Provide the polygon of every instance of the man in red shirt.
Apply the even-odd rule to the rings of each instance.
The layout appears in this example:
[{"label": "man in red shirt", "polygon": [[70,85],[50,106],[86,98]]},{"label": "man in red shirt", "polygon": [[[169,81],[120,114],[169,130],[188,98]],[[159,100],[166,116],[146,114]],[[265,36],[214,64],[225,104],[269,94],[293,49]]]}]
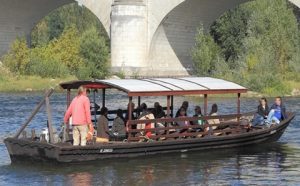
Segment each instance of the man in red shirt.
[{"label": "man in red shirt", "polygon": [[89,98],[87,96],[87,90],[85,87],[81,86],[78,89],[78,94],[72,101],[64,116],[64,123],[67,123],[70,117],[72,116],[73,134],[73,145],[76,146],[80,145],[82,146],[86,146],[87,137],[88,131],[88,126],[92,125],[91,119],[90,104]]}]

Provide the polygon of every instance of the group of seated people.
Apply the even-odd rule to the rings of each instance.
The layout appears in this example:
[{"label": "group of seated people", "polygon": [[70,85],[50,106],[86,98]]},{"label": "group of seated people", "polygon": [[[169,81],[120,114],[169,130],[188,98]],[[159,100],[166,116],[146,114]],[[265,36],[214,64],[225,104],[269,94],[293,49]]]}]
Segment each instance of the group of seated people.
[{"label": "group of seated people", "polygon": [[283,103],[282,102],[282,98],[280,97],[276,97],[275,100],[274,104],[269,108],[268,103],[266,98],[261,98],[259,102],[259,105],[257,109],[257,112],[253,120],[252,125],[255,126],[265,125],[269,127],[273,125],[280,124],[281,121],[287,118],[286,111],[286,109]]},{"label": "group of seated people", "polygon": [[[152,135],[159,134],[163,134],[166,132],[163,128],[168,126],[163,122],[155,122],[157,123],[150,122],[148,123],[142,122],[139,124],[128,126],[127,122],[129,118],[128,112],[126,112],[125,117],[123,115],[124,111],[120,109],[116,111],[116,117],[113,121],[111,131],[108,126],[109,122],[108,117],[108,110],[106,107],[102,107],[100,112],[100,116],[97,123],[97,137],[104,138],[116,138],[125,139],[127,136],[127,132],[128,128],[135,129],[143,129],[143,132],[137,132],[135,136],[142,137],[150,139]],[[285,107],[282,103],[281,97],[277,97],[274,104],[269,108],[266,98],[261,98],[260,103],[258,107],[257,112],[252,122],[252,126],[264,125],[269,126],[278,124],[287,117]],[[195,106],[194,113],[193,117],[198,118],[198,120],[192,121],[182,119],[170,124],[173,126],[185,127],[185,129],[176,130],[174,131],[178,133],[197,132],[207,132],[210,130],[214,130],[218,129],[218,124],[220,124],[220,120],[218,118],[203,120],[203,115],[200,106]],[[135,107],[134,103],[128,105],[128,111],[131,106],[132,113],[131,120],[150,120],[157,119],[166,118],[166,115],[162,106],[157,102],[156,102],[153,109],[148,109],[146,103],[142,103],[135,111]],[[186,101],[184,101],[181,106],[176,113],[175,118],[188,118],[188,111],[189,103]],[[218,105],[213,103],[209,116],[218,116]],[[149,129],[153,129],[154,128],[162,128],[162,130],[154,132],[153,130],[146,130]],[[196,125],[200,127],[187,128],[189,126],[196,126]]]},{"label": "group of seated people", "polygon": [[[106,107],[102,107],[100,112],[100,116],[97,122],[97,137],[102,138],[108,139],[113,138],[125,139],[127,136],[127,128],[136,129],[145,129],[141,132],[137,132],[135,136],[143,137],[149,140],[155,133],[152,129],[148,131],[146,129],[161,128],[163,129],[155,134],[163,134],[166,132],[163,128],[167,127],[166,123],[163,122],[149,123],[142,122],[139,124],[128,126],[127,122],[129,119],[129,115],[127,111],[125,117],[123,117],[123,110],[119,109],[116,114],[116,118],[113,120],[113,124],[111,130],[110,130],[108,126],[109,122],[108,115],[108,110]],[[206,126],[205,124],[215,125],[211,127],[211,129],[215,130],[218,126],[214,126],[220,123],[220,119],[210,119],[206,121],[202,120],[203,115],[200,106],[195,106],[195,112],[193,116],[200,119],[193,121],[185,120],[181,120],[171,124],[171,125],[176,126],[185,127],[195,125],[199,126],[199,128],[178,130],[175,132],[181,133],[188,132],[192,132],[209,131],[210,128]],[[132,113],[131,120],[149,120],[167,118],[163,107],[157,102],[156,102],[153,109],[148,109],[147,104],[143,102],[135,111],[135,107],[134,103],[128,104],[128,111],[131,106]],[[189,116],[187,115],[189,104],[187,101],[184,101],[181,106],[178,110],[175,116],[177,118],[186,118]],[[213,104],[209,116],[217,116],[218,110],[217,104]]]}]

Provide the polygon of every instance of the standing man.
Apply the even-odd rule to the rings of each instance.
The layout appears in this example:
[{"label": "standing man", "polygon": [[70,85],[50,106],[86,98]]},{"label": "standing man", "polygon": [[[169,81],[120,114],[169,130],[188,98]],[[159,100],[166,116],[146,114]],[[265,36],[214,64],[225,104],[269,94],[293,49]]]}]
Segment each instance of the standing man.
[{"label": "standing man", "polygon": [[72,116],[73,134],[73,145],[76,146],[86,146],[87,137],[88,133],[88,126],[92,126],[91,118],[90,105],[90,101],[88,97],[87,96],[87,90],[85,87],[81,86],[78,89],[78,93],[77,95],[72,101],[64,116],[64,123],[67,123],[70,117]]},{"label": "standing man", "polygon": [[267,118],[267,124],[270,125],[274,123],[275,124],[280,124],[281,121],[287,118],[286,113],[286,108],[283,104],[282,102],[282,98],[281,97],[277,97],[276,96],[274,105],[270,108],[270,110],[269,114]]}]

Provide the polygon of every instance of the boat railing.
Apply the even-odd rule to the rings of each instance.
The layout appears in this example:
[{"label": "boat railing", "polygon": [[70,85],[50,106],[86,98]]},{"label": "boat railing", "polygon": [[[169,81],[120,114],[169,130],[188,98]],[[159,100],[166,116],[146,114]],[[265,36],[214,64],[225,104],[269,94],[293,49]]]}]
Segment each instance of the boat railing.
[{"label": "boat railing", "polygon": [[[138,141],[144,138],[143,134],[150,132],[153,134],[148,138],[155,140],[172,138],[191,137],[199,137],[210,136],[235,134],[246,130],[246,126],[244,126],[248,124],[253,113],[247,113],[245,114],[235,114],[227,115],[211,116],[195,117],[173,118],[167,118],[147,120],[133,120],[129,121],[127,125],[128,131],[128,141],[131,142]],[[143,129],[136,129],[138,125],[145,125],[151,123],[158,124],[159,123],[166,127],[158,127]],[[196,125],[179,126],[175,124],[178,122],[186,122],[191,123],[199,120],[205,121],[203,125],[194,124]],[[217,119],[221,120],[219,124],[209,124],[208,120],[212,120]]]}]

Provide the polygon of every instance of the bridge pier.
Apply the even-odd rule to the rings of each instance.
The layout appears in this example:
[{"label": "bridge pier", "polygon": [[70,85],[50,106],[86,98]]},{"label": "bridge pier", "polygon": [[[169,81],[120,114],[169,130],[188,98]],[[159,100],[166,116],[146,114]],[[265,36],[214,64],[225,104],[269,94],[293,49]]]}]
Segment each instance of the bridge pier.
[{"label": "bridge pier", "polygon": [[130,74],[139,73],[143,69],[147,67],[147,7],[144,0],[115,0],[112,6],[111,19],[111,54],[112,70],[116,72],[122,71],[126,74]]}]

